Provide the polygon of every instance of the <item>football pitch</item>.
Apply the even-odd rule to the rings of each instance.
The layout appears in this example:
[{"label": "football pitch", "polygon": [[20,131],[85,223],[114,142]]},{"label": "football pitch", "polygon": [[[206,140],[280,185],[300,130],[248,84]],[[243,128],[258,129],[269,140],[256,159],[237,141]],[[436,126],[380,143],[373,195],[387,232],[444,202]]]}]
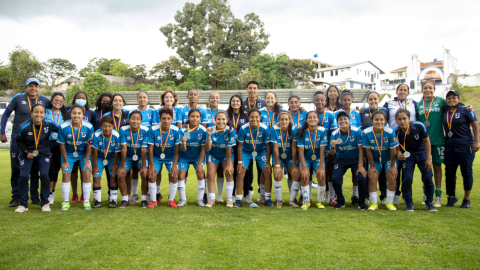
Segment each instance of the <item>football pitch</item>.
[{"label": "football pitch", "polygon": [[[177,209],[167,208],[168,183],[165,169],[161,188],[164,198],[161,205],[154,209],[141,209],[139,204],[123,209],[108,209],[106,180],[102,180],[103,208],[85,211],[80,203],[72,204],[70,211],[60,211],[62,194],[58,182],[54,206],[51,212],[41,213],[40,206],[29,204],[29,211],[22,213],[14,213],[14,208],[7,207],[11,197],[9,151],[0,151],[0,269],[249,269],[320,269],[472,269],[480,267],[480,187],[474,182],[471,200],[473,206],[469,209],[459,209],[463,195],[463,187],[460,169],[457,173],[457,195],[460,199],[455,208],[444,207],[447,202],[443,180],[442,206],[436,212],[428,212],[422,204],[422,186],[419,170],[415,174],[413,192],[415,213],[406,212],[402,199],[397,211],[389,211],[382,205],[378,211],[361,211],[351,205],[350,197],[352,193],[350,173],[345,176],[344,193],[347,200],[346,208],[337,210],[328,205],[322,210],[313,207],[306,211],[285,206],[281,209],[264,207],[250,208],[246,204],[240,209],[226,208],[224,203],[218,203],[212,208],[201,208],[196,206],[196,175],[191,171],[187,186],[188,206]],[[480,174],[480,158],[474,162],[474,180],[478,181]],[[283,181],[283,199],[288,202],[287,179]],[[258,187],[255,180],[255,201]],[[316,200],[316,189],[312,196]]]}]

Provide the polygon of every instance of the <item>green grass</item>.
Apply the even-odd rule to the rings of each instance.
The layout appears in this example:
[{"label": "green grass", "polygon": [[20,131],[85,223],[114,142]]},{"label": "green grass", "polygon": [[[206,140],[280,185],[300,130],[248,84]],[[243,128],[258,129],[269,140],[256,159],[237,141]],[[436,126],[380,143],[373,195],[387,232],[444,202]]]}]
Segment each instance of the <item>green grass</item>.
[{"label": "green grass", "polygon": [[480,86],[475,86],[471,87],[467,86],[463,86],[464,87],[451,87],[459,92],[460,96],[460,101],[466,105],[471,104],[475,108],[479,108],[480,104],[480,95],[479,97],[480,90]]},{"label": "green grass", "polygon": [[[418,170],[415,175],[414,188],[415,213],[406,213],[402,203],[397,212],[391,212],[382,207],[375,212],[355,210],[348,200],[346,209],[334,210],[329,206],[323,210],[311,208],[307,211],[285,207],[281,209],[261,207],[254,209],[245,206],[240,209],[227,209],[224,204],[218,204],[212,209],[195,207],[196,183],[192,172],[187,185],[188,206],[181,209],[169,209],[165,203],[154,209],[142,209],[138,205],[124,209],[109,209],[106,200],[106,188],[103,189],[103,208],[90,211],[84,211],[80,204],[73,204],[68,212],[59,211],[61,198],[60,184],[57,185],[56,201],[50,213],[42,213],[38,205],[30,205],[27,212],[20,214],[7,207],[10,197],[10,172],[8,151],[0,151],[0,230],[0,269],[142,269],[171,268],[194,269],[201,268],[242,269],[292,269],[296,268],[359,269],[445,269],[449,268],[462,269],[478,268],[480,249],[479,245],[480,223],[479,192],[475,185],[471,197],[473,205],[470,209],[451,208],[441,207],[437,213],[427,212],[420,203],[422,198],[420,176]],[[347,198],[351,197],[351,183],[346,179],[344,190]],[[165,180],[162,184],[162,194],[168,194],[168,185]],[[288,198],[288,187],[284,181],[284,201]],[[457,184],[458,191],[463,191],[461,179]],[[475,170],[474,177],[478,179],[479,171]],[[473,165],[478,168],[480,160]]]}]

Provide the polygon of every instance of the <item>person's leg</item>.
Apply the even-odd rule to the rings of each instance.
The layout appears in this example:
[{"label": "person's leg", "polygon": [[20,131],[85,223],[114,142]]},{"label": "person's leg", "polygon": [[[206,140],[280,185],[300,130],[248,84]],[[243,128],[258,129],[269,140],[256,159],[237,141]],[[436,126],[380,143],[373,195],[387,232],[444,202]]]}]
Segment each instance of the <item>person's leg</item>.
[{"label": "person's leg", "polygon": [[78,201],[78,173],[79,169],[78,162],[74,162],[71,174],[71,181],[72,195],[73,195],[72,199],[72,203],[76,203],[74,202]]},{"label": "person's leg", "polygon": [[[473,172],[472,168],[473,166],[473,162],[475,158],[475,152],[469,147],[468,151],[463,151],[459,158],[460,168],[463,179],[464,193],[464,200],[462,203],[462,208],[469,208],[470,204],[470,194],[472,189],[473,183]],[[467,200],[469,204],[468,207],[464,207]]]},{"label": "person's leg", "polygon": [[396,179],[396,185],[395,196],[400,196],[401,194],[400,187],[401,189],[401,180],[403,180],[403,178],[401,178],[401,175],[403,175],[402,168],[403,167],[399,167]]},{"label": "person's leg", "polygon": [[298,174],[293,174],[293,170],[294,168],[292,164],[288,169],[288,171],[292,178],[292,185],[290,191],[289,205],[292,207],[298,207],[298,206],[295,202],[295,200],[297,196],[300,189],[300,179]]},{"label": "person's leg", "polygon": [[442,163],[444,163],[444,145],[432,145],[432,151],[431,149],[432,154],[433,172],[435,184],[435,199],[434,206],[436,207],[440,207],[441,205],[442,183]]},{"label": "person's leg", "polygon": [[50,194],[49,201],[52,205],[53,204],[55,195],[56,186],[58,179],[59,172],[61,168],[61,155],[59,147],[59,144],[55,141],[50,141],[51,150],[50,167],[49,175],[50,179]]},{"label": "person's leg", "polygon": [[28,209],[28,198],[29,200],[28,191],[29,185],[28,183],[31,169],[34,162],[38,162],[34,160],[36,159],[28,159],[26,156],[22,154],[20,159],[19,162],[19,169],[20,175],[19,179],[17,183],[18,184],[17,188],[19,197],[19,202],[20,206],[26,208],[24,209]]},{"label": "person's leg", "polygon": [[50,211],[50,207],[48,206],[49,202],[50,184],[49,172],[50,168],[50,156],[48,153],[47,155],[39,156],[37,159],[41,182],[41,192],[40,196],[41,200],[42,211]]},{"label": "person's leg", "polygon": [[367,181],[366,176],[365,176],[358,172],[358,163],[356,160],[352,160],[354,161],[351,161],[350,165],[356,178],[358,185],[358,208],[364,210],[366,209],[365,200],[365,194],[367,194],[368,190],[367,185]]},{"label": "person's leg", "polygon": [[[167,162],[163,163],[167,169],[169,177],[169,206],[173,208],[178,208],[177,203],[176,205],[175,199],[176,193],[178,189],[178,178],[170,174],[172,165],[173,162]],[[162,162],[159,163],[162,164]]]},{"label": "person's leg", "polygon": [[380,174],[385,170],[379,162],[375,162],[374,165],[376,168],[377,173],[370,177],[369,176],[368,183],[369,195],[371,202],[371,204],[368,210],[374,210],[378,209],[377,196],[377,184]]},{"label": "person's leg", "polygon": [[[68,168],[65,170],[63,170],[62,177],[62,182],[61,186],[62,196],[63,200],[61,210],[65,211],[70,209],[69,196],[71,185],[70,180],[71,182],[71,173],[74,166],[75,160],[69,160],[67,155]],[[64,163],[63,156],[61,160],[62,165]]]},{"label": "person's leg", "polygon": [[459,163],[459,154],[451,148],[445,148],[445,174],[446,192],[448,197],[448,201],[446,205],[448,207],[453,207],[458,200],[459,199],[455,196],[456,186],[456,174]]},{"label": "person's leg", "polygon": [[39,204],[41,203],[41,200],[39,192],[39,184],[40,180],[39,173],[39,166],[38,162],[33,162],[32,167],[30,173],[30,198],[32,202],[32,203]]},{"label": "person's leg", "polygon": [[283,164],[280,164],[280,168],[282,172],[282,173],[277,176],[274,177],[274,181],[273,185],[275,193],[275,197],[277,202],[277,207],[281,207],[283,202],[282,194],[283,192],[282,187],[282,183],[284,167]]},{"label": "person's leg", "polygon": [[91,177],[91,171],[85,168],[85,164],[84,159],[81,159],[80,161],[81,175],[81,179],[83,183],[82,185],[82,189],[84,201],[84,208],[87,210],[91,210],[90,201],[89,201],[92,188]]},{"label": "person's leg", "polygon": [[415,167],[416,162],[416,158],[415,156],[411,156],[410,158],[404,161],[400,161],[399,163],[399,167],[402,168],[403,177],[402,182],[402,191],[407,209],[411,206],[413,207],[412,190],[412,186]]},{"label": "person's leg", "polygon": [[179,203],[177,204],[179,207],[183,207],[187,204],[186,197],[186,193],[185,189],[186,185],[186,175],[190,166],[189,162],[183,161],[179,161],[179,171],[178,182],[178,186],[177,190],[179,195]]},{"label": "person's leg", "polygon": [[425,202],[427,209],[432,208],[433,208],[433,203],[432,205],[434,192],[435,187],[432,179],[433,177],[433,173],[431,168],[428,172],[425,167],[426,157],[426,153],[418,157],[418,161],[417,166],[420,171],[422,176],[422,180],[424,188],[424,192],[426,197],[426,201]]},{"label": "person's leg", "polygon": [[217,176],[216,180],[217,184],[217,202],[223,202],[222,193],[223,195],[224,179],[223,167],[220,163],[219,165],[216,172]]},{"label": "person's leg", "polygon": [[[147,208],[153,208],[157,206],[156,193],[157,189],[156,188],[156,178],[143,177],[141,174],[142,184],[142,190],[141,207],[144,208],[148,204],[147,199],[147,192],[150,198],[150,205],[147,206]],[[147,186],[145,190],[144,186]],[[145,185],[143,183],[147,183]]]},{"label": "person's leg", "polygon": [[18,186],[19,188],[19,180],[20,176],[19,161],[20,150],[16,142],[15,136],[12,136],[11,139],[10,150],[11,172],[11,179],[10,177],[11,185],[12,199],[9,205],[9,207],[15,207],[19,205],[19,199],[20,201]]},{"label": "person's leg", "polygon": [[227,202],[226,206],[229,207],[233,207],[233,195],[234,183],[233,174],[229,173],[230,172],[226,172],[224,173],[226,180],[226,194]]},{"label": "person's leg", "polygon": [[[335,161],[333,173],[332,172],[332,177],[333,187],[337,196],[337,201],[336,201],[339,206],[340,207],[345,205],[345,199],[343,193],[342,185],[343,181],[343,177],[349,167],[349,163],[345,160],[340,159],[336,159]],[[354,173],[353,176],[355,176]]]}]

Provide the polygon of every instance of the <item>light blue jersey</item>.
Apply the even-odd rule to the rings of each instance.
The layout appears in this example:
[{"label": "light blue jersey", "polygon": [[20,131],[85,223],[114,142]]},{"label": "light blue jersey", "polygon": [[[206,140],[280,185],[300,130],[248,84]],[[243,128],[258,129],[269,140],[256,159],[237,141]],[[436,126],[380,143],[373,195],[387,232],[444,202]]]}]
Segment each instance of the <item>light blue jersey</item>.
[{"label": "light blue jersey", "polygon": [[350,127],[350,132],[345,133],[341,132],[339,128],[333,131],[331,136],[330,141],[336,140],[341,137],[342,143],[336,145],[336,158],[343,159],[359,159],[359,152],[360,148],[363,152],[362,145],[362,129],[354,127]]},{"label": "light blue jersey", "polygon": [[[194,107],[189,107],[189,105],[185,105],[184,107],[180,108],[180,109],[182,116],[182,124],[185,124],[188,119],[189,110],[193,108]],[[201,124],[208,124],[207,111],[209,110],[206,110],[197,105],[197,107],[196,107],[201,113]]]},{"label": "light blue jersey", "polygon": [[208,122],[207,125],[207,127],[210,127],[215,126],[215,117],[218,110],[205,109],[206,114],[207,112],[207,117],[206,117]]},{"label": "light blue jersey", "polygon": [[[381,151],[382,163],[384,164],[390,161],[391,149],[397,147],[399,144],[395,132],[389,127],[384,127],[383,138],[383,147],[380,149],[382,143],[381,138],[382,140],[382,134],[375,135],[373,126],[364,130],[364,133],[362,137],[362,143],[364,148],[372,148],[373,158],[375,162],[379,162],[380,155],[379,148]],[[376,135],[377,141],[374,139]],[[379,143],[377,147],[377,142]]]},{"label": "light blue jersey", "polygon": [[158,116],[157,118],[156,115],[156,111],[153,109],[146,107],[148,108],[144,111],[142,111],[137,108],[130,110],[129,116],[132,111],[139,111],[142,115],[142,125],[149,127],[152,126],[157,123]]},{"label": "light blue jersey", "polygon": [[[94,133],[93,141],[92,144],[92,148],[98,149],[98,158],[100,163],[100,159],[108,159],[109,160],[114,158],[114,154],[117,152],[121,152],[120,141],[120,137],[119,133],[115,130],[113,128],[110,142],[110,146],[108,147],[108,146],[109,138],[105,138],[103,135],[103,131],[100,129]],[[108,148],[108,150],[106,158],[105,157],[105,153],[107,149]]]},{"label": "light blue jersey", "polygon": [[[129,158],[136,154],[140,160],[141,154],[141,147],[147,147],[148,138],[149,134],[149,128],[144,126],[140,126],[139,131],[130,133],[130,125],[127,125],[120,128],[120,143],[127,146],[127,152],[126,157]],[[138,141],[136,140],[138,136]],[[148,153],[148,147],[147,150]]]},{"label": "light blue jersey", "polygon": [[57,142],[60,144],[64,144],[66,149],[67,154],[72,154],[76,151],[79,157],[85,157],[86,153],[87,145],[89,140],[93,140],[93,133],[94,135],[93,126],[89,121],[82,120],[82,125],[80,130],[74,128],[74,134],[75,136],[77,149],[75,151],[75,148],[73,140],[71,120],[67,120],[67,121],[63,123],[60,127],[58,134]]},{"label": "light blue jersey", "polygon": [[[177,122],[179,122],[182,124],[183,124],[183,120],[181,108],[179,107],[174,107],[173,110],[173,118],[172,125],[176,125]],[[160,108],[155,111],[155,121],[156,123],[160,123],[160,120],[159,111],[164,108],[161,106]]]},{"label": "light blue jersey", "polygon": [[[270,142],[270,131],[267,125],[263,124],[264,123],[259,123],[259,127],[256,129],[250,129],[250,123],[244,125],[240,128],[237,140],[243,143],[242,151],[249,154],[255,151],[258,153],[262,153],[266,151],[266,143]],[[255,148],[252,146],[255,141]]]},{"label": "light blue jersey", "polygon": [[[283,153],[287,153],[287,158],[284,158],[289,160],[292,159],[292,145],[293,141],[297,141],[297,129],[294,127],[292,127],[292,132],[287,135],[287,131],[283,132],[282,133],[281,128],[276,125],[274,125],[270,131],[270,141],[273,143],[277,143],[278,145],[279,151],[279,155],[280,159],[284,159],[282,158],[281,158]],[[283,146],[285,147],[285,151],[283,150],[282,143],[282,139],[283,141]]]},{"label": "light blue jersey", "polygon": [[[46,112],[45,119],[50,120],[58,127],[64,123],[65,122],[60,111],[59,112],[58,114],[54,112],[50,109],[46,109]],[[51,132],[49,139],[49,140],[53,140],[56,141],[58,137],[58,133],[56,132]]]},{"label": "light blue jersey", "polygon": [[362,128],[362,124],[361,117],[360,113],[354,110],[350,110],[350,112],[342,109],[335,112],[335,117],[334,115],[335,123],[334,127],[335,129],[339,128],[337,121],[337,116],[338,112],[343,111],[346,113],[350,115],[350,126],[360,128]]},{"label": "light blue jersey", "polygon": [[199,125],[195,131],[188,132],[188,129],[184,128],[180,129],[180,137],[185,136],[186,132],[190,134],[186,141],[187,149],[185,153],[180,149],[179,157],[189,162],[194,162],[199,160],[201,150],[201,146],[205,144],[207,135],[205,126]]},{"label": "light blue jersey", "polygon": [[308,112],[306,111],[302,113],[302,112],[299,111],[295,114],[291,114],[292,118],[292,125],[296,127],[297,127],[297,129],[301,127],[306,120],[306,116]]},{"label": "light blue jersey", "polygon": [[276,125],[278,122],[279,113],[286,110],[283,109],[280,109],[278,114],[276,114],[272,111],[270,111],[265,107],[260,109],[262,122],[270,128],[274,125]]},{"label": "light blue jersey", "polygon": [[[235,134],[235,130],[232,128],[227,127],[223,132],[216,132],[211,135],[211,139],[212,143],[211,149],[207,152],[207,154],[212,156],[219,160],[222,160],[226,158],[226,149],[229,145],[230,146],[232,147],[236,145]],[[234,155],[233,151],[233,147],[232,150],[232,156]]]},{"label": "light blue jersey", "polygon": [[[306,161],[311,160],[311,156],[315,154],[317,160],[320,159],[320,146],[326,146],[328,142],[328,135],[327,131],[324,127],[318,126],[317,129],[317,134],[313,133],[311,135],[307,128],[302,137],[298,137],[298,133],[297,135],[298,139],[297,144],[298,147],[304,147],[304,156]],[[311,140],[315,140],[315,144],[311,143]],[[312,144],[315,148],[315,152],[313,151]]]},{"label": "light blue jersey", "polygon": [[[180,136],[180,129],[173,125],[170,126],[170,130],[165,132],[161,132],[161,125],[155,125],[150,129],[148,139],[148,145],[154,145],[153,150],[153,155],[154,159],[162,161],[168,161],[173,162],[175,155],[175,146],[181,143]],[[165,154],[165,159],[160,157],[162,153]],[[163,146],[161,145],[163,141],[165,149],[162,150]]]}]

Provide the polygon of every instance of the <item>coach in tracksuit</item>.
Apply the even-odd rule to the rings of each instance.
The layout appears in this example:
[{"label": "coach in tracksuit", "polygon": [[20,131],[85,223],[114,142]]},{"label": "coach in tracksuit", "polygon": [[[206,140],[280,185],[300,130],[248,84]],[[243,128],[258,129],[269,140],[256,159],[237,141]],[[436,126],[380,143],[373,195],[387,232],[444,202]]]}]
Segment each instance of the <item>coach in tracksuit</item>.
[{"label": "coach in tracksuit", "polygon": [[[4,143],[7,142],[7,138],[5,134],[6,127],[9,117],[12,112],[15,112],[14,122],[13,123],[10,149],[11,165],[11,177],[12,199],[8,207],[15,207],[19,205],[19,199],[18,183],[20,175],[19,164],[19,158],[20,150],[16,142],[16,134],[18,134],[21,124],[31,119],[31,107],[36,104],[40,104],[45,107],[51,102],[44,96],[38,95],[40,84],[39,80],[35,78],[30,78],[26,81],[26,85],[25,87],[26,93],[16,94],[12,99],[5,110],[1,118],[0,141]],[[30,189],[32,202],[38,201],[38,175],[34,176],[31,182],[31,187]]]}]

